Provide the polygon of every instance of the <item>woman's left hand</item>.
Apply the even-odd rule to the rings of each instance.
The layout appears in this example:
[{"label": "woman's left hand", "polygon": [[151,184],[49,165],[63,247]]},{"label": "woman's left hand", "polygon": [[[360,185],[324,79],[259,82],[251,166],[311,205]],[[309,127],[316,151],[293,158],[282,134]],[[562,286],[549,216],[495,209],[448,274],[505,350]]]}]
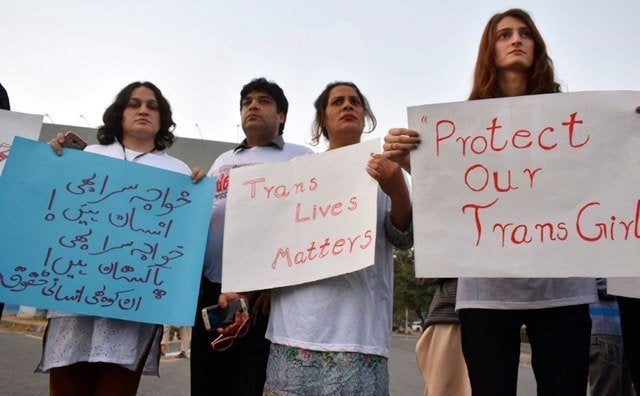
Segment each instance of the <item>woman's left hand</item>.
[{"label": "woman's left hand", "polygon": [[391,196],[400,189],[405,189],[404,178],[401,167],[395,162],[387,158],[381,154],[372,153],[366,167],[367,173],[378,182],[381,188],[387,195]]},{"label": "woman's left hand", "polygon": [[379,186],[383,191],[391,200],[391,207],[389,215],[393,224],[398,230],[403,231],[407,230],[411,224],[412,210],[410,196],[402,169],[398,163],[388,158],[382,154],[371,154],[366,169],[369,175],[378,181]]}]

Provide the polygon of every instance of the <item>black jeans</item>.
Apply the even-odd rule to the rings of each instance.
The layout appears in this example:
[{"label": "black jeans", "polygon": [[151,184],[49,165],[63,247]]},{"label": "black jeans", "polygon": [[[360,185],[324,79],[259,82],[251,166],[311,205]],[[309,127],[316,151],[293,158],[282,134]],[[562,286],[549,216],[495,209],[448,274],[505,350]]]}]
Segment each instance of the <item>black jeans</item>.
[{"label": "black jeans", "polygon": [[516,395],[520,350],[520,326],[525,325],[532,352],[532,367],[536,378],[538,395],[585,396],[587,388],[591,323],[587,304],[575,306],[530,310],[463,309],[459,311],[463,352],[468,369],[473,395],[509,396]]},{"label": "black jeans", "polygon": [[620,312],[621,325],[625,354],[636,392],[640,391],[640,299],[623,297],[618,297],[618,304]]}]

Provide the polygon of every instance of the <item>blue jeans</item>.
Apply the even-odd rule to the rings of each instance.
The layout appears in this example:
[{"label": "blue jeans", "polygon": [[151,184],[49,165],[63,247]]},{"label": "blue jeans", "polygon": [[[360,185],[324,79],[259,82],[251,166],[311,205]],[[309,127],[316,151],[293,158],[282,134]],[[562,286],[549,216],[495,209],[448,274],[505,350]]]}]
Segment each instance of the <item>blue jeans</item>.
[{"label": "blue jeans", "polygon": [[598,334],[591,335],[589,374],[589,384],[590,394],[594,396],[628,396],[633,395],[631,385],[631,380],[624,354],[624,348],[621,336]]}]

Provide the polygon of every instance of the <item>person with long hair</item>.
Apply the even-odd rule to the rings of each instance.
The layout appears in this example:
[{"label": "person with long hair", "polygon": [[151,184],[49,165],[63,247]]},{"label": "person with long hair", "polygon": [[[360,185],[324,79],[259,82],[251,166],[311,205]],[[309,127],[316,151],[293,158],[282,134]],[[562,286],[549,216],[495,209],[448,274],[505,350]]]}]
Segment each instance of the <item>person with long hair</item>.
[{"label": "person with long hair", "polygon": [[[269,357],[265,387],[265,395],[296,394],[322,395],[341,394],[387,395],[389,391],[388,361],[392,316],[393,246],[406,249],[412,246],[411,207],[409,193],[401,167],[379,154],[373,154],[366,167],[366,172],[379,182],[377,226],[374,265],[355,272],[304,284],[274,289],[271,296],[271,313],[266,335],[272,342]],[[375,128],[376,120],[367,100],[355,84],[348,82],[335,82],[326,86],[315,102],[316,115],[311,137],[316,144],[323,137],[328,141],[330,150],[360,143],[366,122]]]},{"label": "person with long hair", "polygon": [[[49,373],[51,395],[136,395],[141,375],[158,375],[160,352],[160,343],[163,331],[162,325],[92,316],[88,316],[51,311],[43,342],[42,358],[36,371]],[[118,93],[115,100],[106,110],[103,116],[104,125],[98,129],[98,140],[100,144],[87,146],[84,151],[164,169],[191,176],[195,183],[206,174],[197,166],[192,172],[184,162],[167,154],[165,150],[173,144],[175,137],[172,131],[175,127],[169,102],[155,85],[149,82],[135,82],[128,85]],[[59,134],[48,143],[61,156],[64,134]]]},{"label": "person with long hair", "polygon": [[[532,366],[537,382],[538,394],[580,395],[586,393],[589,362],[590,329],[589,304],[596,301],[595,278],[459,278],[456,305],[461,324],[462,349],[467,366],[473,395],[516,395],[520,347],[520,329],[524,324],[532,351]],[[484,30],[479,48],[470,100],[475,100],[560,92],[560,86],[555,80],[553,65],[541,35],[529,14],[521,9],[511,9],[491,17]],[[420,138],[416,131],[405,129],[391,129],[385,138],[385,154],[408,168],[408,152],[419,144]]]}]

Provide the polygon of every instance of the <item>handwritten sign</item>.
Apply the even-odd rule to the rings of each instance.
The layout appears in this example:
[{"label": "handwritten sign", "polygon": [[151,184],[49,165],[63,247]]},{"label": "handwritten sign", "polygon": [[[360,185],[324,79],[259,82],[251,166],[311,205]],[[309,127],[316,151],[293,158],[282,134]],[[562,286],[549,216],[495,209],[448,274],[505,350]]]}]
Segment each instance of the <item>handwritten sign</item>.
[{"label": "handwritten sign", "polygon": [[195,186],[188,176],[152,167],[74,150],[65,150],[61,158],[55,155],[49,145],[16,138],[13,145],[12,153],[0,182],[0,216],[3,230],[0,236],[0,300],[16,304],[144,322],[189,325],[193,323],[213,193],[213,180],[205,179]]},{"label": "handwritten sign", "polygon": [[286,163],[265,164],[233,169],[231,173],[225,219],[225,234],[223,252],[222,291],[247,291],[299,284],[355,271],[374,264],[376,230],[377,182],[366,173],[365,167],[371,153],[381,151],[378,139],[324,153],[298,157]]},{"label": "handwritten sign", "polygon": [[417,277],[496,277],[639,276],[640,271],[640,117],[634,110],[640,103],[640,92],[620,92],[589,92],[530,96],[412,107],[408,109],[410,127],[420,132],[422,144],[412,155],[413,202]]},{"label": "handwritten sign", "polygon": [[43,116],[31,114],[15,112],[0,109],[0,174],[2,174],[5,162],[11,150],[11,143],[16,135],[32,139],[37,141],[42,125]]}]

